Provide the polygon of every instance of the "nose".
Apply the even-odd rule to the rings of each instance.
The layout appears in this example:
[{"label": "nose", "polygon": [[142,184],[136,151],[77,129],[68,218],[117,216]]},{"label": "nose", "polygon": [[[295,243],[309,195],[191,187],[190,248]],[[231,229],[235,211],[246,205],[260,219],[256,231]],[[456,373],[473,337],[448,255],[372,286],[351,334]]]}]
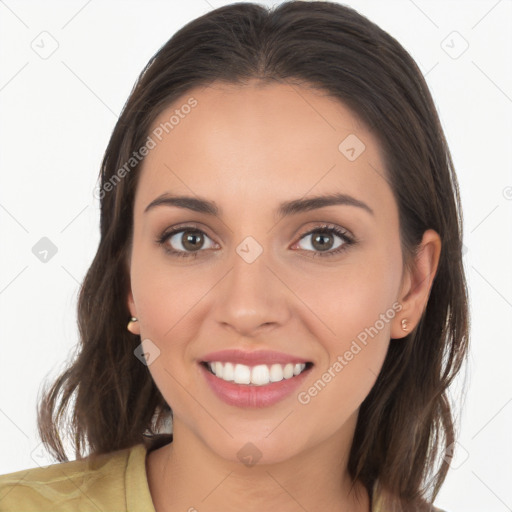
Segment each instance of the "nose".
[{"label": "nose", "polygon": [[289,300],[291,293],[279,277],[279,273],[271,263],[266,251],[261,252],[257,245],[250,241],[247,245],[240,244],[233,258],[231,269],[219,285],[215,314],[216,320],[223,328],[231,330],[242,336],[251,338],[285,324],[290,316],[290,305]]}]

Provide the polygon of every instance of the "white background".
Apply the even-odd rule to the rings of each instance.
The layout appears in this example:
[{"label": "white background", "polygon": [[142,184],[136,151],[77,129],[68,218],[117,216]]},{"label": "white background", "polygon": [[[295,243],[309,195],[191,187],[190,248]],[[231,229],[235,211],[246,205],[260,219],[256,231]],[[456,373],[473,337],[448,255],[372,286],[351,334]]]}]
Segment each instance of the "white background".
[{"label": "white background", "polygon": [[[0,320],[2,352],[0,358],[0,474],[54,462],[39,453],[35,411],[38,392],[44,379],[57,377],[77,343],[76,302],[78,288],[95,253],[99,238],[99,202],[93,195],[102,156],[119,113],[140,71],[157,49],[186,22],[228,2],[209,0],[190,0],[186,2],[98,1],[27,2],[0,0],[0,166],[2,183],[0,190]],[[465,264],[471,293],[472,343],[466,381],[457,380],[458,389],[467,388],[467,398],[458,420],[460,436],[454,463],[436,503],[451,512],[504,512],[512,508],[512,381],[510,366],[512,355],[512,275],[510,269],[512,250],[512,35],[512,1],[448,1],[407,0],[381,1],[345,1],[394,36],[413,56],[424,73],[433,94],[453,156],[461,188],[465,228]],[[31,251],[42,237],[50,238],[58,252],[44,264]],[[59,45],[53,54],[43,59],[33,48],[49,48]],[[260,2],[270,6],[280,2]]]}]

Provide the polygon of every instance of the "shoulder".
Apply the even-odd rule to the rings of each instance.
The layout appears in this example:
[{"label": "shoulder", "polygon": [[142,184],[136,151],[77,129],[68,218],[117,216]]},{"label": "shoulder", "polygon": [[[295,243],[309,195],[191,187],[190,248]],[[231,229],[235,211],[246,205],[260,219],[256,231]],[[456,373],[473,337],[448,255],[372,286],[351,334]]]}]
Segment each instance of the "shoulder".
[{"label": "shoulder", "polygon": [[120,510],[125,508],[125,474],[129,459],[135,455],[145,455],[145,448],[142,444],[106,454],[95,455],[69,462],[60,463],[18,471],[0,476],[0,512],[20,510],[33,511],[50,510],[54,511],[103,509],[110,510]]},{"label": "shoulder", "polygon": [[[380,480],[376,479],[373,484],[372,489],[372,505],[371,512],[384,512],[391,509],[395,510],[395,506],[390,506],[390,502],[394,504],[395,500],[391,494],[382,486]],[[414,507],[414,512],[449,512],[423,501]]]}]

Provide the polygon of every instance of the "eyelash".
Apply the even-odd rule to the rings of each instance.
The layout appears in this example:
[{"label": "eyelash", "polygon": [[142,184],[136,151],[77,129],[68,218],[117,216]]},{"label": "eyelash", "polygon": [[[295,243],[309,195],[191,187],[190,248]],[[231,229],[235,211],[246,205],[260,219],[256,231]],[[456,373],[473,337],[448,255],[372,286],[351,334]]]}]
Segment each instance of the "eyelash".
[{"label": "eyelash", "polygon": [[[312,251],[308,250],[305,252],[313,252],[312,257],[320,256],[321,257],[327,257],[334,256],[341,253],[357,242],[357,241],[347,234],[347,232],[333,225],[325,224],[313,229],[301,235],[299,241],[305,237],[316,233],[329,234],[333,234],[341,238],[344,243],[336,249],[324,252],[320,251]],[[166,244],[167,240],[171,238],[175,234],[186,231],[198,232],[208,237],[204,231],[193,225],[177,226],[170,231],[165,231],[156,239],[156,243],[163,247],[166,252],[172,256],[183,257],[189,257],[196,258],[201,250],[192,252],[182,251],[178,251],[169,248]]]}]

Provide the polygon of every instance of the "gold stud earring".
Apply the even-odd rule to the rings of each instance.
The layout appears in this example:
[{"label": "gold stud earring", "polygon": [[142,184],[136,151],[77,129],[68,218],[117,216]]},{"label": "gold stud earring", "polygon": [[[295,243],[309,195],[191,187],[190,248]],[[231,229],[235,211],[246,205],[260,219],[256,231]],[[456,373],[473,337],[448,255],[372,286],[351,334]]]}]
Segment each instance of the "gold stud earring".
[{"label": "gold stud earring", "polygon": [[138,321],[138,319],[137,318],[132,316],[130,320],[127,325],[127,329],[131,332],[132,332],[131,329],[132,324]]},{"label": "gold stud earring", "polygon": [[403,318],[401,322],[402,328],[405,331],[409,330],[408,329],[408,323],[407,319]]}]

